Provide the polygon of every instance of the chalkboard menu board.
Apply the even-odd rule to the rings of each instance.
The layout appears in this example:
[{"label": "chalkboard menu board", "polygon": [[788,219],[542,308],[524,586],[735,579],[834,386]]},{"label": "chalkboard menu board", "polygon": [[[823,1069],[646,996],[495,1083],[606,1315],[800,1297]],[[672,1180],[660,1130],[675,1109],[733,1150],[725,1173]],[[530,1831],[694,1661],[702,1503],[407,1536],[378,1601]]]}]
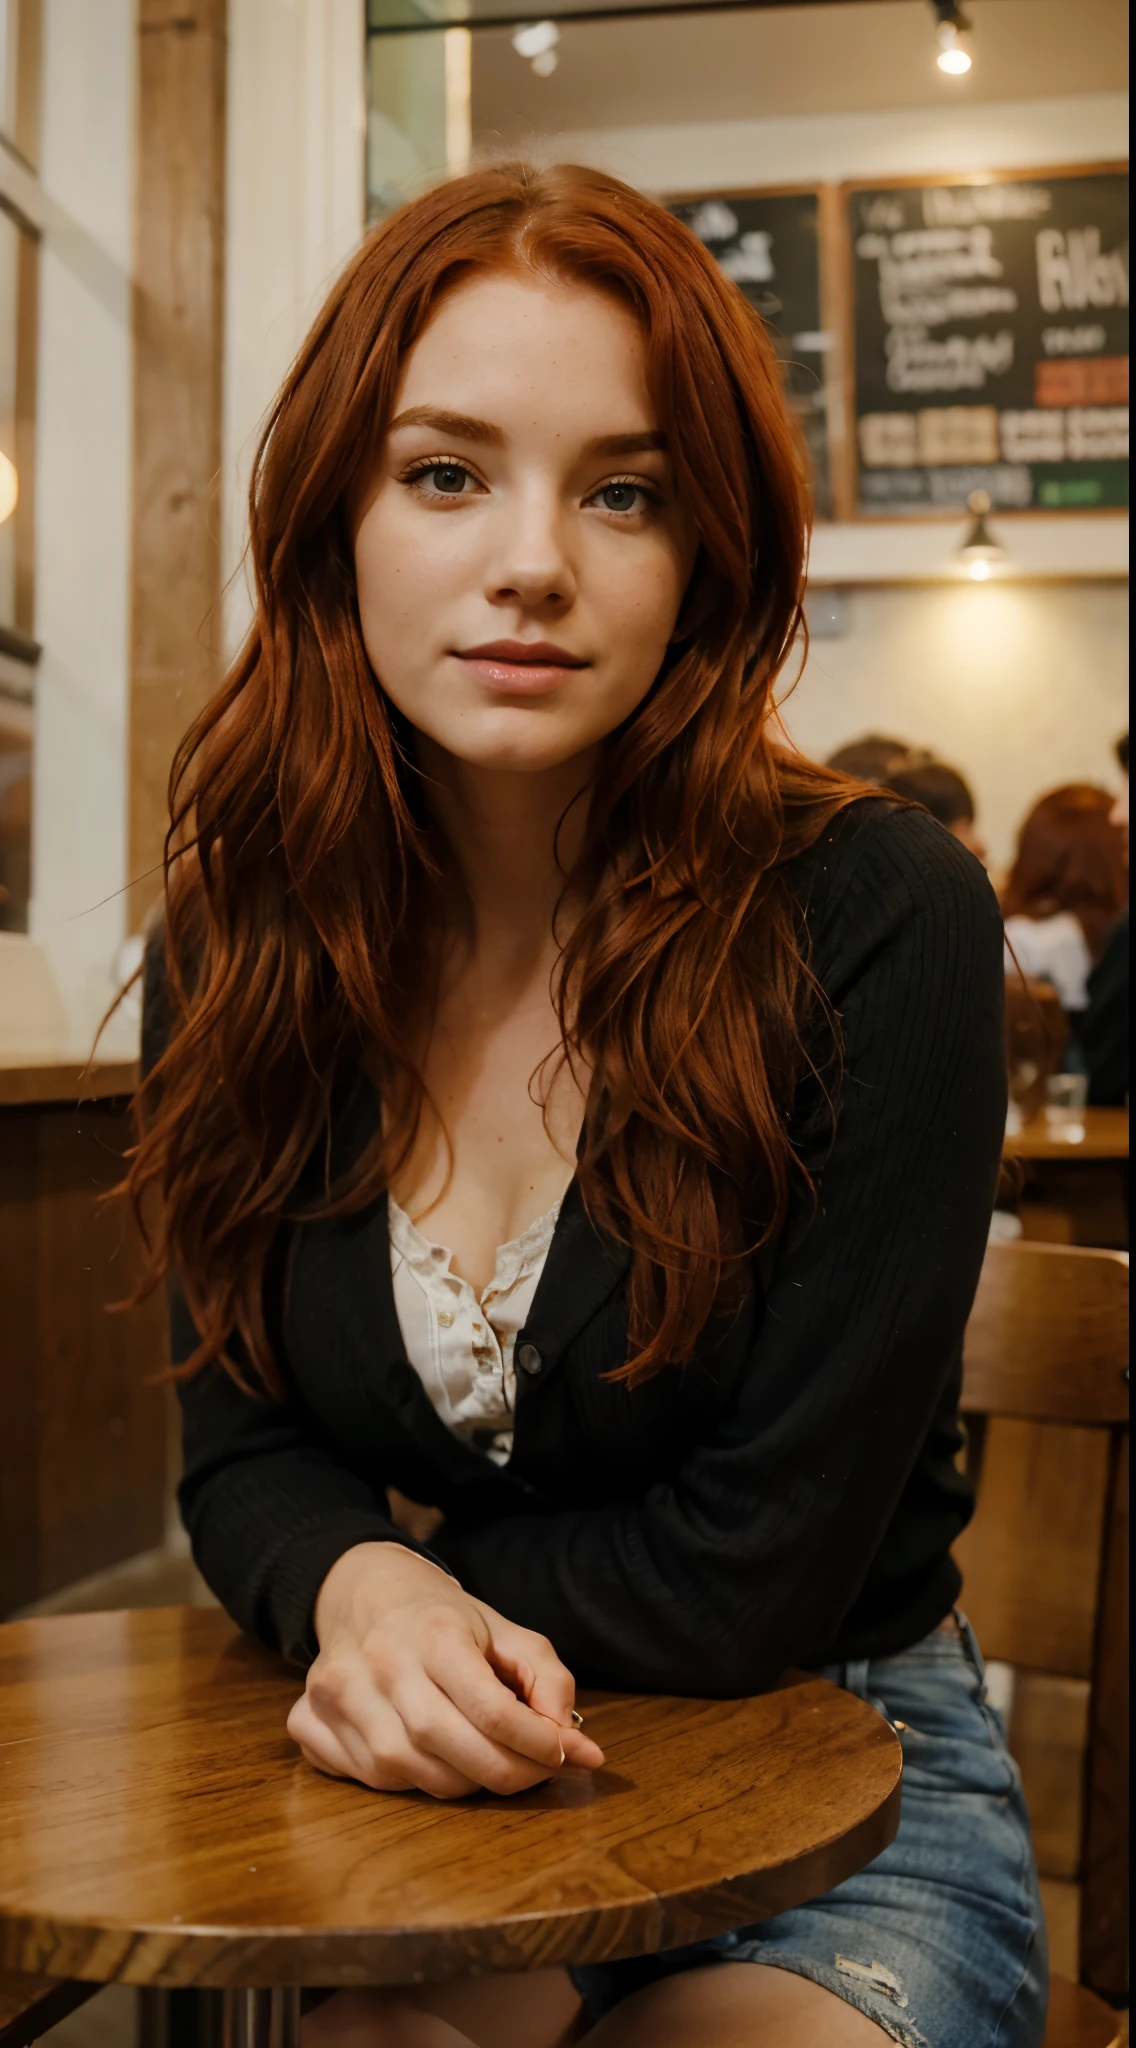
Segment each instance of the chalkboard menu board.
[{"label": "chalkboard menu board", "polygon": [[819,517],[832,517],[832,493],[824,379],[824,357],[830,342],[821,318],[819,224],[819,200],[816,190],[802,193],[722,194],[672,206],[672,211],[692,229],[767,322],[784,371],[787,394],[803,428],[813,468],[816,511]]},{"label": "chalkboard menu board", "polygon": [[1002,508],[1116,507],[1128,503],[1128,179],[1124,173],[1031,176],[1002,182],[854,189],[848,195],[854,314],[854,398],[860,511],[868,514],[959,507],[979,488]]}]

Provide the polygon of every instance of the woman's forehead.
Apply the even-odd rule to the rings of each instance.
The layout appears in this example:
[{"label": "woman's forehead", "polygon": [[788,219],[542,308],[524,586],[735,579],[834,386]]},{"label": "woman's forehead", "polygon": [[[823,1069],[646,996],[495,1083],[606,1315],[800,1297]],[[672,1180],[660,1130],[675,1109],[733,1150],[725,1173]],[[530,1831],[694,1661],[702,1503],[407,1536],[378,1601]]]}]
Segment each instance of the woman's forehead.
[{"label": "woman's forehead", "polygon": [[[445,295],[406,359],[394,410],[396,415],[426,405],[489,418],[503,412],[517,426],[535,403],[547,417],[549,409],[590,422],[589,433],[598,436],[657,426],[649,385],[646,343],[632,311],[613,294],[581,281],[554,279],[530,270],[478,272],[461,280]],[[486,404],[496,411],[484,416]]]}]

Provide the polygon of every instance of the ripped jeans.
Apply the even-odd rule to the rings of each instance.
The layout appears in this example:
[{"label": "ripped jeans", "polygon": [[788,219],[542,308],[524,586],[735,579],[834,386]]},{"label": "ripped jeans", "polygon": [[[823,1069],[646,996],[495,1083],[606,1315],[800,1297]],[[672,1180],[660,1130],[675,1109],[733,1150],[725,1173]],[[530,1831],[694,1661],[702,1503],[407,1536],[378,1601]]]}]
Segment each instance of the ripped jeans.
[{"label": "ripped jeans", "polygon": [[834,1891],[766,1921],[697,1944],[607,1964],[576,1967],[571,1974],[595,2019],[645,1984],[677,1972],[721,1961],[758,1963],[803,1975],[861,2011],[904,2048],[1042,2048],[1048,1978],[1045,1932],[1028,1821],[1017,1768],[1007,1751],[1000,1717],[986,1701],[981,1656],[966,1617],[960,1615],[896,1657],[827,1668],[823,1675],[868,1701],[898,1728],[904,1759],[902,1815],[897,1837],[881,1856]]}]

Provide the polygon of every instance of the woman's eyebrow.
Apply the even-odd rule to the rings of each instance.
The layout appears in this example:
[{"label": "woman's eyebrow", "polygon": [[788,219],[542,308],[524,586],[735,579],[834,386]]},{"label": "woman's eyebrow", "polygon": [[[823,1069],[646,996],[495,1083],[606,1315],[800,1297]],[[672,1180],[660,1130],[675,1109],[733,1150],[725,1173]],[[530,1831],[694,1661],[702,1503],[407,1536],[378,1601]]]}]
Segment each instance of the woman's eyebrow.
[{"label": "woman's eyebrow", "polygon": [[391,422],[389,432],[413,426],[422,426],[444,435],[494,446],[504,446],[506,437],[500,428],[486,421],[454,412],[429,406],[418,406],[405,410]]},{"label": "woman's eyebrow", "polygon": [[[399,414],[390,424],[389,432],[419,426],[450,437],[498,447],[505,446],[506,437],[502,429],[487,421],[448,410],[425,405],[410,408]],[[667,437],[662,430],[644,430],[598,437],[588,444],[587,452],[590,456],[621,457],[653,452],[667,452]]]},{"label": "woman's eyebrow", "polygon": [[666,434],[660,430],[641,430],[637,432],[600,437],[589,444],[588,454],[616,457],[653,452],[666,452],[668,444]]}]

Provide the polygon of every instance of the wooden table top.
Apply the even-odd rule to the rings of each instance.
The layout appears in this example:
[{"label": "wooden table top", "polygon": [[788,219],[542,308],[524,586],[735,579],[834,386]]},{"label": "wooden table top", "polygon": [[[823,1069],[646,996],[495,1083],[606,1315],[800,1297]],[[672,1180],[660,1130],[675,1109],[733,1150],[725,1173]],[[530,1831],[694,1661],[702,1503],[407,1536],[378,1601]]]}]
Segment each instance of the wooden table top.
[{"label": "wooden table top", "polygon": [[139,1069],[137,1060],[96,1061],[92,1064],[80,1059],[40,1059],[35,1056],[0,1053],[0,1107],[27,1106],[50,1103],[99,1101],[133,1094],[138,1082]]},{"label": "wooden table top", "polygon": [[820,1679],[798,1674],[756,1699],[727,1702],[590,1694],[580,1702],[608,1760],[602,1772],[573,1774],[505,1801],[484,1794],[450,1806],[319,1776],[300,1759],[283,1726],[301,1682],[214,1609],[171,1609],[57,1617],[0,1626],[0,1967],[92,1980],[174,1985],[394,1983],[598,1960],[689,1942],[781,1911],[839,1884],[882,1851],[898,1827],[901,1759],[897,1735],[871,1707]]},{"label": "wooden table top", "polygon": [[1083,1135],[1066,1134],[1051,1127],[1043,1114],[1032,1118],[1016,1133],[1007,1133],[1004,1145],[1004,1156],[1032,1160],[1075,1160],[1112,1161],[1126,1160],[1129,1155],[1128,1111],[1118,1107],[1089,1107],[1083,1113]]}]

